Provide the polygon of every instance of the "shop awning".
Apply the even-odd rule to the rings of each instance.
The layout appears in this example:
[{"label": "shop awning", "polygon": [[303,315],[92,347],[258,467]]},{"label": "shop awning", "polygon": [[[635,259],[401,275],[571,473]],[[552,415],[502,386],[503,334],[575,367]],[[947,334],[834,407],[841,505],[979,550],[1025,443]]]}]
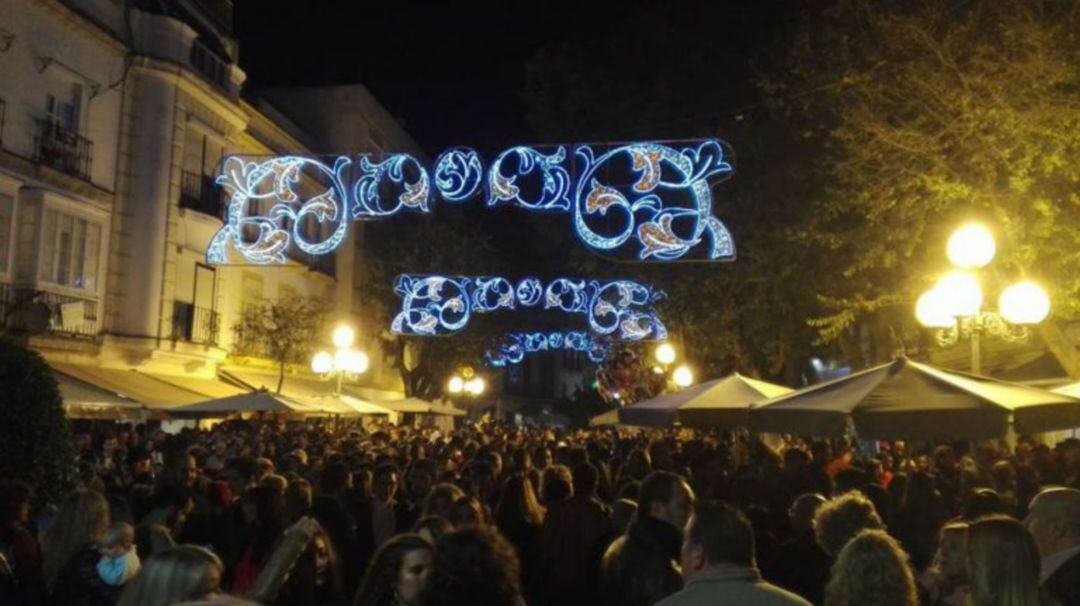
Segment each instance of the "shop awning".
[{"label": "shop awning", "polygon": [[[163,409],[192,404],[220,396],[209,391],[227,391],[229,386],[222,382],[213,380],[176,377],[166,381],[156,376],[133,370],[108,368],[86,365],[59,363],[54,363],[50,365],[58,372],[105,391],[154,409]],[[227,395],[235,395],[245,390],[233,388]]]},{"label": "shop awning", "polygon": [[462,416],[466,414],[466,411],[447,405],[428,401],[418,398],[404,398],[377,402],[378,405],[400,413],[429,414],[443,416]]},{"label": "shop awning", "polygon": [[140,403],[55,370],[54,375],[57,381],[67,416],[75,418],[108,419],[137,419],[142,417],[147,409]]}]

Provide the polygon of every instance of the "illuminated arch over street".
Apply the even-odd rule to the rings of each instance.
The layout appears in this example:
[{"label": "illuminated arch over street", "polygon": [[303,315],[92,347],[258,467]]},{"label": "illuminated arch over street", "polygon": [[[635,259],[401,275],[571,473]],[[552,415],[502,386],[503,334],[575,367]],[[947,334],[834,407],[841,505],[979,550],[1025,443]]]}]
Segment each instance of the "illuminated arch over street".
[{"label": "illuminated arch over street", "polygon": [[544,332],[509,332],[501,338],[497,344],[487,350],[484,356],[485,363],[494,368],[498,368],[522,363],[527,355],[534,353],[565,350],[585,353],[591,362],[600,363],[605,359],[609,346],[603,339],[599,339],[584,331],[574,331],[562,332],[558,331]]},{"label": "illuminated arch over street", "polygon": [[400,153],[326,156],[227,157],[216,181],[229,195],[223,226],[213,238],[206,253],[209,263],[228,263],[230,249],[252,264],[284,264],[291,247],[311,255],[330,254],[343,243],[352,221],[385,219],[405,212],[429,213],[437,200],[452,205],[481,199],[488,207],[514,206],[531,211],[569,214],[574,235],[592,252],[618,260],[653,262],[734,260],[735,246],[727,227],[715,216],[712,185],[733,173],[722,143],[717,139],[678,142],[536,147],[520,146],[502,151],[486,168],[478,152],[464,147],[445,151],[429,168],[413,155]]}]

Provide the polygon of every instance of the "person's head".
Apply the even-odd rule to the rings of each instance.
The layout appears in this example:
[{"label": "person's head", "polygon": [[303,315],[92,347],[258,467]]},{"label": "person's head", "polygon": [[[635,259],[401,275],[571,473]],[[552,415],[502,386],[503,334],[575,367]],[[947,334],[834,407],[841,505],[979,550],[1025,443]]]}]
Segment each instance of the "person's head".
[{"label": "person's head", "polygon": [[595,497],[599,479],[599,474],[597,468],[589,462],[585,461],[574,466],[573,473],[573,494],[581,498],[588,498]]},{"label": "person's head", "polygon": [[963,579],[966,575],[966,545],[968,524],[961,522],[946,524],[940,532],[939,541],[935,562],[939,572],[949,579]]},{"label": "person's head", "polygon": [[423,594],[422,603],[426,606],[516,606],[521,603],[520,565],[516,552],[509,542],[496,532],[480,529],[469,529],[452,532],[442,537],[435,548],[431,577]]},{"label": "person's head", "polygon": [[1007,506],[1005,502],[996,491],[988,488],[980,488],[974,490],[965,498],[962,509],[961,516],[964,520],[971,521],[986,516],[1003,514],[1007,513]]},{"label": "person's head", "polygon": [[1039,493],[1031,502],[1025,524],[1033,537],[1042,557],[1046,557],[1067,549],[1080,545],[1080,490],[1068,488],[1049,488]]},{"label": "person's head", "polygon": [[464,496],[455,501],[449,510],[448,521],[453,525],[455,529],[474,528],[483,528],[489,525],[485,508],[483,504],[476,498],[471,496]]},{"label": "person's head", "polygon": [[539,526],[543,521],[545,513],[538,500],[531,482],[524,474],[516,473],[507,478],[495,511],[496,523],[500,528],[521,525]]},{"label": "person's head", "polygon": [[683,577],[688,580],[704,569],[721,564],[732,564],[745,567],[753,567],[755,563],[755,545],[753,533],[750,523],[742,513],[727,504],[719,503],[702,503],[695,507],[687,525],[681,552],[681,561]]},{"label": "person's head", "polygon": [[284,476],[276,474],[267,474],[261,480],[260,485],[272,487],[284,494],[288,487],[288,481]]},{"label": "person's head", "polygon": [[5,479],[0,481],[0,534],[10,527],[17,524],[25,524],[29,518],[31,500],[33,493],[29,484],[18,480]]},{"label": "person's head", "polygon": [[333,461],[327,463],[323,468],[320,477],[320,486],[322,494],[335,495],[344,490],[351,488],[352,482],[352,477],[347,465],[342,461]]},{"label": "person's head", "polygon": [[396,494],[399,482],[399,473],[397,467],[391,463],[384,463],[376,468],[373,474],[372,487],[372,497],[376,500],[383,503],[388,503],[393,500]]},{"label": "person's head", "polygon": [[546,507],[554,503],[568,499],[573,495],[573,479],[569,468],[563,465],[550,465],[542,472],[540,486],[540,500]]},{"label": "person's head", "polygon": [[256,478],[259,474],[258,468],[255,460],[251,457],[235,457],[227,460],[221,475],[222,479],[228,483],[230,488],[231,493],[234,498],[239,498],[250,488],[256,484]]},{"label": "person's head", "polygon": [[819,507],[826,502],[825,497],[817,493],[809,493],[801,495],[795,499],[788,511],[789,521],[793,534],[798,535],[802,535],[813,530],[813,524],[815,515]]},{"label": "person's head", "polygon": [[195,458],[185,450],[179,450],[170,452],[165,462],[165,481],[169,484],[190,488],[194,486],[197,479],[198,469]]},{"label": "person's head", "polygon": [[814,525],[818,544],[831,555],[837,555],[848,541],[863,530],[879,530],[884,526],[871,501],[858,492],[850,492],[834,498],[821,505],[815,514]]},{"label": "person's head", "polygon": [[219,558],[211,552],[201,547],[190,545],[181,545],[153,555],[143,563],[140,573],[124,590],[116,606],[170,606],[179,602],[208,599],[219,590],[224,567]]},{"label": "person's head", "polygon": [[826,606],[916,606],[919,602],[914,576],[909,563],[909,558],[897,541],[881,530],[864,530],[858,534],[841,549],[833,566],[826,589],[825,602]]},{"label": "person's head", "polygon": [[42,535],[43,572],[47,583],[50,588],[62,568],[72,556],[88,545],[98,542],[110,524],[110,514],[108,504],[104,497],[96,491],[79,490],[68,497],[57,512],[52,522]]},{"label": "person's head", "polygon": [[433,459],[420,459],[412,464],[406,475],[406,486],[409,498],[415,502],[422,501],[430,492],[435,483],[437,476],[437,465]]},{"label": "person's head", "polygon": [[119,557],[129,551],[133,545],[135,540],[135,533],[134,529],[130,524],[119,522],[109,527],[98,542],[98,547],[99,551],[103,556],[111,558]]},{"label": "person's head", "polygon": [[682,530],[690,516],[695,500],[694,495],[689,485],[681,476],[666,471],[657,471],[649,474],[642,483],[638,501],[638,516],[645,515],[664,521],[678,529]]},{"label": "person's head", "polygon": [[428,516],[417,521],[412,530],[412,532],[422,537],[434,545],[441,536],[453,530],[453,526],[449,521],[444,518],[436,516]]},{"label": "person's head", "polygon": [[982,518],[971,523],[967,535],[967,572],[973,603],[981,605],[1000,606],[1016,604],[1038,604],[1040,599],[1039,575],[1041,562],[1037,546],[1031,534],[1018,520],[1005,516],[997,515]]},{"label": "person's head", "polygon": [[448,519],[453,504],[459,499],[465,496],[463,491],[455,485],[450,483],[439,483],[430,492],[425,500],[422,512],[422,517],[435,516]]},{"label": "person's head", "polygon": [[420,595],[427,583],[431,572],[432,544],[425,539],[415,534],[402,534],[394,537],[382,545],[373,556],[353,602],[354,606],[397,604],[404,606],[415,606],[420,603]]},{"label": "person's head", "polygon": [[307,480],[299,479],[289,483],[285,493],[285,511],[287,521],[294,522],[304,516],[311,510],[313,502],[313,497],[311,484]]}]

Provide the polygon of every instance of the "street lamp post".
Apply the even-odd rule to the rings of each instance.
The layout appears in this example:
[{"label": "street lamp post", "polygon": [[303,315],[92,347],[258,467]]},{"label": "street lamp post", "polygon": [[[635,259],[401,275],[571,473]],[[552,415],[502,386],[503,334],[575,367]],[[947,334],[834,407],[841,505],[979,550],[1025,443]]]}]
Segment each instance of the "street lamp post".
[{"label": "street lamp post", "polygon": [[362,351],[352,349],[352,345],[355,339],[355,332],[351,327],[343,325],[335,329],[332,336],[332,341],[335,347],[334,354],[324,350],[316,353],[313,357],[311,363],[311,370],[325,380],[336,380],[336,385],[334,394],[340,397],[342,384],[345,379],[352,380],[365,373],[369,365],[368,356]]},{"label": "street lamp post", "polygon": [[942,346],[954,345],[962,338],[969,338],[971,346],[971,371],[977,374],[981,372],[981,338],[984,333],[1012,342],[1019,342],[1028,338],[1031,326],[1041,323],[1050,313],[1049,297],[1043,289],[1033,282],[1024,281],[1013,284],[1004,289],[999,296],[997,310],[983,309],[984,296],[978,277],[970,271],[982,268],[991,262],[996,252],[996,246],[992,234],[983,226],[973,223],[959,228],[949,239],[947,252],[950,262],[959,269],[941,278],[934,287],[920,296],[915,307],[916,318],[922,325],[935,330],[935,341]]},{"label": "street lamp post", "polygon": [[654,356],[661,365],[653,368],[655,373],[667,375],[666,378],[674,384],[676,388],[682,389],[692,385],[694,380],[693,371],[685,364],[679,366],[672,371],[668,376],[668,369],[677,360],[677,354],[675,349],[671,344],[664,342],[657,346],[654,352]]},{"label": "street lamp post", "polygon": [[[447,385],[447,392],[454,398],[463,397],[479,398],[486,390],[486,381],[481,377],[476,375],[471,367],[465,367],[449,379]],[[501,403],[497,398],[496,403],[496,417],[501,419]]]}]

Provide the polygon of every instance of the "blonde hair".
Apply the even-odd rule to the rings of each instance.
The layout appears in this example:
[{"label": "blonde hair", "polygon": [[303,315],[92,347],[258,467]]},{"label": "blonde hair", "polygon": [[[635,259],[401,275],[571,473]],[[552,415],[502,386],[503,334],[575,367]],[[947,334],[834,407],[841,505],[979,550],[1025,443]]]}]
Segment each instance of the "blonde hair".
[{"label": "blonde hair", "polygon": [[995,515],[978,519],[969,525],[967,540],[967,559],[972,601],[980,606],[1036,606],[1049,603],[1039,584],[1040,556],[1034,540],[1030,533],[1019,521],[1004,515]]},{"label": "blonde hair", "polygon": [[914,576],[909,563],[909,558],[897,541],[881,530],[865,530],[852,539],[840,552],[834,565],[826,589],[825,606],[916,606],[919,602]]},{"label": "blonde hair", "polygon": [[122,522],[118,522],[108,528],[99,541],[99,546],[107,548],[111,548],[133,544],[135,536],[134,528],[129,524]]},{"label": "blonde hair", "polygon": [[72,557],[90,544],[99,541],[109,526],[110,516],[108,504],[104,497],[96,491],[78,490],[67,498],[42,536],[43,573],[48,589],[52,589],[58,575]]},{"label": "blonde hair", "polygon": [[818,508],[814,517],[815,536],[819,545],[832,556],[838,554],[851,539],[863,530],[873,530],[885,528],[872,501],[859,492],[850,492],[829,500]]},{"label": "blonde hair", "polygon": [[194,545],[182,545],[158,553],[150,557],[143,566],[139,575],[125,588],[116,606],[170,606],[179,602],[205,600],[218,591],[224,567],[219,558],[210,551]]}]

